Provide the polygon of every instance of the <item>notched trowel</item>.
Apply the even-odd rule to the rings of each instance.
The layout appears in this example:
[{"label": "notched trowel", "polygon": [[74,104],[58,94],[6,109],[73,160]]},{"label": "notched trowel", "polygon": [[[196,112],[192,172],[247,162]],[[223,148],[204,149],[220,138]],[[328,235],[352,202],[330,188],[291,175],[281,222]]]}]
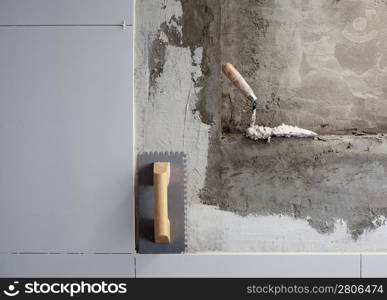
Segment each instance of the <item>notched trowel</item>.
[{"label": "notched trowel", "polygon": [[186,157],[183,152],[152,152],[148,153],[139,153],[137,163],[137,180],[136,203],[136,242],[138,253],[181,253],[185,251],[185,208],[186,192],[185,185],[186,181],[185,177]]}]

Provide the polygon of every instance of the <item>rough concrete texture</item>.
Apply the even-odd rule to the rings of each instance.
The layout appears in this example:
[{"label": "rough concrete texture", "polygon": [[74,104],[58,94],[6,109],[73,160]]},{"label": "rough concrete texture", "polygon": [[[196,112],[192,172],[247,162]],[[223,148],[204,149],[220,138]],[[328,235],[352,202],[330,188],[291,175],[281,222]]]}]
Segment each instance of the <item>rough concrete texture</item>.
[{"label": "rough concrete texture", "polygon": [[[386,1],[352,0],[240,0],[143,0],[136,2],[136,115],[137,151],[185,151],[188,159],[187,182],[187,251],[350,251],[387,250],[387,244],[380,239],[387,234],[387,188],[385,170],[387,163],[387,139],[379,133],[386,131],[387,65],[387,31],[383,17],[387,11]],[[284,122],[324,134],[319,140],[285,139],[275,138],[270,144],[248,140],[242,134],[248,126],[250,115],[248,103],[220,73],[220,64],[227,61],[234,63],[250,82],[259,98],[257,124],[275,126]]]},{"label": "rough concrete texture", "polygon": [[349,137],[327,136],[324,141],[288,139],[275,139],[269,144],[251,141],[239,135],[225,137],[220,154],[223,162],[218,174],[219,182],[215,184],[202,196],[206,203],[217,204],[221,209],[239,212],[242,216],[254,213],[262,215],[278,214],[291,216],[298,219],[304,219],[320,233],[329,233],[333,232],[336,221],[341,219],[345,222],[352,237],[356,239],[366,230],[374,229],[384,224],[374,223],[375,218],[387,216],[387,163],[387,140],[384,136],[378,140],[374,137],[366,137],[355,139]]},{"label": "rough concrete texture", "polygon": [[[257,124],[273,127],[283,123],[300,127],[324,134],[346,134],[356,130],[370,133],[385,132],[387,128],[387,117],[384,113],[387,109],[387,28],[385,20],[387,1],[353,0],[338,1],[334,0],[243,0],[239,1],[225,0],[222,9],[222,61],[232,61],[246,78],[258,95]],[[223,130],[233,132],[244,131],[249,121],[249,110],[245,99],[225,80],[223,86]]]},{"label": "rough concrete texture", "polygon": [[[220,110],[219,106],[215,105],[202,103],[199,99],[212,96],[207,91],[221,91],[210,86],[217,86],[218,76],[212,80],[205,81],[204,76],[210,79],[212,75],[206,68],[207,64],[220,65],[219,57],[211,54],[211,48],[203,45],[211,44],[214,48],[217,40],[208,38],[212,30],[213,15],[210,13],[217,8],[209,10],[204,1],[186,1],[165,0],[161,1],[147,0],[145,1],[136,1],[135,58],[136,146],[137,152],[166,151],[184,151],[187,156],[187,209],[193,203],[200,203],[198,195],[204,185],[209,147],[209,140],[211,115],[200,116],[198,107],[204,106],[209,107],[208,111]],[[190,10],[192,14],[183,15],[183,10]],[[216,99],[221,98],[213,93],[212,97]],[[188,217],[187,224],[192,220]],[[203,57],[208,54],[208,58]]]}]

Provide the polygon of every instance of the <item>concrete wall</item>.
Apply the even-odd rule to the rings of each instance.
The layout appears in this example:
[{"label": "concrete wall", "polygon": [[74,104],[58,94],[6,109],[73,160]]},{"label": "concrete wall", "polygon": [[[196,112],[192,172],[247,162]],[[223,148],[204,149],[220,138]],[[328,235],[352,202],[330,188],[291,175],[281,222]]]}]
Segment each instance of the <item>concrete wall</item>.
[{"label": "concrete wall", "polygon": [[[298,0],[141,0],[136,3],[136,116],[137,151],[185,151],[188,157],[187,224],[187,251],[376,251],[387,250],[387,184],[385,171],[387,164],[387,141],[383,134],[387,125],[387,88],[387,67],[386,21],[382,18],[387,12],[386,1],[352,0]],[[227,61],[234,63],[246,77],[259,96],[257,123],[273,126],[283,122],[317,131],[321,138],[317,140],[298,140],[276,139],[269,143],[251,141],[242,136],[250,118],[248,104],[221,74],[220,64]]]},{"label": "concrete wall", "polygon": [[[259,1],[243,0],[239,1],[225,0],[222,6],[222,60],[235,62],[260,97],[258,108],[258,123],[270,126],[277,125],[283,122],[304,127],[323,134],[350,134],[355,130],[371,133],[385,132],[387,128],[387,117],[385,113],[387,106],[387,59],[385,55],[387,50],[387,28],[385,18],[387,7],[387,1],[347,0],[343,1],[327,0],[295,1]],[[244,130],[249,121],[243,96],[226,82],[223,86],[223,101],[226,109],[222,119],[224,129],[232,131]]]}]

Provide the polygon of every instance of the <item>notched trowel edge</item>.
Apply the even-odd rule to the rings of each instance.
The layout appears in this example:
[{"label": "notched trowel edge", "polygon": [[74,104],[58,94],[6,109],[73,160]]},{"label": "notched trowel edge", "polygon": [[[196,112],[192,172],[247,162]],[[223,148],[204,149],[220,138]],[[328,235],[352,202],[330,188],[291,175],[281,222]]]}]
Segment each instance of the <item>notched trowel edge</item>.
[{"label": "notched trowel edge", "polygon": [[[186,162],[187,164],[186,155],[182,152],[140,152],[137,156],[136,181],[136,199],[135,203],[136,227],[136,248],[137,252],[146,254],[169,253],[180,253],[185,252],[187,244],[186,233]],[[171,242],[168,244],[156,244],[154,240],[154,202],[153,179],[153,162],[170,162],[170,181],[168,187],[168,216],[170,221],[171,231]]]}]

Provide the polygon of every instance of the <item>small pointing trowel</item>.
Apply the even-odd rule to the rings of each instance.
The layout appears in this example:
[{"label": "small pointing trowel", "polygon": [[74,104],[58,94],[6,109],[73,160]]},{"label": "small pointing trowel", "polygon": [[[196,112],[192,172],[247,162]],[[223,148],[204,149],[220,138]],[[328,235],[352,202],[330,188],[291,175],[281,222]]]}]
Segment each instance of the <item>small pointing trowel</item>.
[{"label": "small pointing trowel", "polygon": [[251,126],[255,125],[256,116],[256,112],[257,98],[253,90],[243,77],[235,67],[230,63],[225,63],[222,67],[224,73],[235,86],[251,101],[252,105],[252,111]]},{"label": "small pointing trowel", "polygon": [[252,89],[243,77],[234,66],[230,63],[225,63],[222,67],[224,73],[230,80],[252,103],[252,114],[250,123],[250,127],[246,131],[246,136],[253,140],[266,140],[270,142],[271,137],[284,137],[288,138],[292,137],[303,138],[313,138],[317,136],[315,132],[305,129],[294,126],[283,124],[274,128],[270,127],[256,125],[256,114],[257,98]]}]

